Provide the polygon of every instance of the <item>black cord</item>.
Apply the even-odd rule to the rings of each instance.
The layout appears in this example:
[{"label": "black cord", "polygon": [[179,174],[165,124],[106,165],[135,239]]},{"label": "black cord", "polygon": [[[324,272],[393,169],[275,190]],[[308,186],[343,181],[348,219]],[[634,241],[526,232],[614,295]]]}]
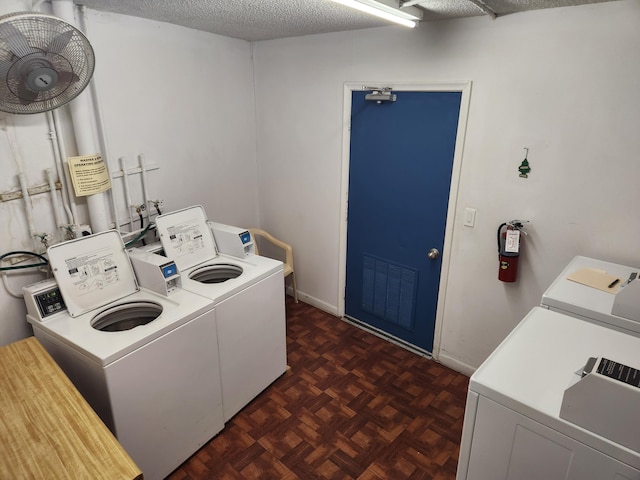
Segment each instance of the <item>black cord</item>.
[{"label": "black cord", "polygon": [[144,230],[137,236],[136,237],[125,244],[125,248],[129,248],[130,247],[142,239],[151,228],[154,227],[154,224],[150,222]]},{"label": "black cord", "polygon": [[6,271],[17,270],[22,269],[39,267],[48,265],[48,263],[43,262],[39,263],[26,265],[16,265],[8,267],[0,267],[0,271]]},{"label": "black cord", "polygon": [[25,265],[17,265],[6,267],[0,267],[0,271],[19,270],[19,269],[34,268],[48,265],[49,263],[46,257],[37,253],[33,252],[25,251],[13,251],[0,255],[0,261],[1,261],[8,257],[16,255],[27,255],[37,257],[43,261],[40,263]]},{"label": "black cord", "polygon": [[0,255],[0,261],[10,256],[19,255],[25,255],[34,256],[40,258],[43,262],[48,263],[48,260],[44,256],[34,252],[24,251],[13,251]]},{"label": "black cord", "polygon": [[[144,230],[144,220],[142,212],[143,209],[141,207],[138,211],[140,222],[140,229],[146,232],[146,230]],[[146,241],[144,239],[144,235],[142,235],[141,239],[143,246],[146,245]]]},{"label": "black cord", "polygon": [[502,223],[498,228],[497,233],[497,237],[498,253],[500,254],[501,247],[500,243],[501,239],[501,228],[507,225],[506,221],[505,223]]}]

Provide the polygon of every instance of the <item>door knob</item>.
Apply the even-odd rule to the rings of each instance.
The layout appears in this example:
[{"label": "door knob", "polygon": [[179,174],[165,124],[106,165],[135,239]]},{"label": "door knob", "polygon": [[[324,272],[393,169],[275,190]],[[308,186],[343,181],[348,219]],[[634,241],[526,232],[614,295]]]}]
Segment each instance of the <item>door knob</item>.
[{"label": "door knob", "polygon": [[440,254],[439,250],[435,248],[431,248],[433,249],[430,249],[427,255],[429,259],[434,260],[439,258]]}]

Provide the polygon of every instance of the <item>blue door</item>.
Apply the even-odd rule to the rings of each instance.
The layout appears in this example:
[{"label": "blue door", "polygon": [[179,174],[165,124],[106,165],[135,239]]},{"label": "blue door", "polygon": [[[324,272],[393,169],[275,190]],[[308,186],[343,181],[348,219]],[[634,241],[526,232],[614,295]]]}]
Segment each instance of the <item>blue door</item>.
[{"label": "blue door", "polygon": [[347,226],[347,245],[345,311],[346,316],[360,321],[428,352],[432,352],[441,264],[439,254],[443,248],[447,211],[462,92],[396,92],[397,101],[379,103],[365,99],[366,92],[352,92],[352,107]]}]

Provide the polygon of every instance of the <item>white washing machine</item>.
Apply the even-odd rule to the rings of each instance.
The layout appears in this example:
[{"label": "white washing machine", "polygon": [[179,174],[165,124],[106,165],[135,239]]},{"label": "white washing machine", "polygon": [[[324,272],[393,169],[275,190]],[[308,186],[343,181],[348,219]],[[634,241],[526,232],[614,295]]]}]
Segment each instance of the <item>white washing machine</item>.
[{"label": "white washing machine", "polygon": [[[582,256],[576,256],[559,275],[544,293],[541,302],[542,307],[570,315],[588,321],[597,323],[627,333],[640,336],[640,292],[630,291],[639,285],[637,278],[640,269],[599,260]],[[586,284],[567,278],[586,269],[594,270],[594,282],[598,282],[598,275],[618,280],[613,287],[600,289],[588,285],[590,277],[585,277]],[[626,296],[637,299],[637,306],[628,313],[616,314],[616,303],[624,300]]]},{"label": "white washing machine", "polygon": [[227,255],[218,254],[215,239],[202,206],[194,206],[159,216],[155,219],[164,255],[175,262],[181,272],[183,288],[212,300],[215,306],[223,401],[224,418],[226,422],[275,380],[286,371],[286,327],[283,268],[282,262],[257,255],[248,255],[242,259]]},{"label": "white washing machine", "polygon": [[[215,317],[210,300],[179,288],[171,288],[171,295],[165,296],[138,287],[130,261],[118,232],[110,231],[56,245],[49,249],[49,258],[57,283],[50,280],[25,288],[25,298],[35,335],[65,372],[141,469],[146,480],[163,479],[207,441],[224,428]],[[163,272],[168,276],[175,276],[179,273],[169,263]],[[60,292],[65,302],[59,302]]]},{"label": "white washing machine", "polygon": [[[567,420],[561,410],[566,407],[565,392],[585,379],[581,372],[590,357],[603,356],[634,368],[640,369],[640,338],[536,306],[518,325],[471,377],[467,401],[457,475],[457,480],[640,480],[640,453],[618,442],[612,438],[637,438],[636,406],[640,404],[640,388],[611,381],[635,400],[622,404],[625,409],[616,409],[612,400],[611,407],[599,408],[589,413],[592,418],[605,419],[609,434],[599,434],[578,424]],[[614,390],[593,392],[606,405]]]}]

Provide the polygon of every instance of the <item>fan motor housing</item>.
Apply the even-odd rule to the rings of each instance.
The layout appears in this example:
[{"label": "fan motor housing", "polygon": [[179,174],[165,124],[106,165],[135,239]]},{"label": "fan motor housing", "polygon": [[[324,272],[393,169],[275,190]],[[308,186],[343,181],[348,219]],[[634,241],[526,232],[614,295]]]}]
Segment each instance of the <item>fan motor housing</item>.
[{"label": "fan motor housing", "polygon": [[26,77],[26,85],[28,89],[35,92],[48,91],[55,87],[58,83],[58,74],[56,70],[47,66],[40,66],[32,69],[30,73]]}]

